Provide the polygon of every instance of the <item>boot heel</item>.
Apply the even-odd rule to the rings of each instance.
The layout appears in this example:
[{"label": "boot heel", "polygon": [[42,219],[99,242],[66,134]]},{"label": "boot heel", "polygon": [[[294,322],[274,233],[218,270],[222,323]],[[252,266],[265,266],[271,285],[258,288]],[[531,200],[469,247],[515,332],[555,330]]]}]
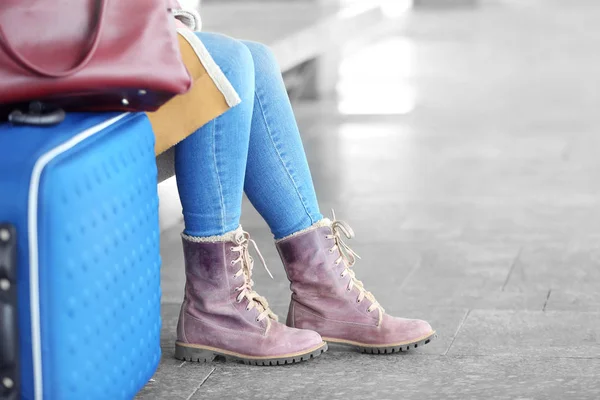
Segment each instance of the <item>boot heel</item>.
[{"label": "boot heel", "polygon": [[198,348],[183,346],[176,343],[175,348],[175,358],[181,360],[185,361],[200,362],[212,362],[216,358],[216,354],[209,350]]}]

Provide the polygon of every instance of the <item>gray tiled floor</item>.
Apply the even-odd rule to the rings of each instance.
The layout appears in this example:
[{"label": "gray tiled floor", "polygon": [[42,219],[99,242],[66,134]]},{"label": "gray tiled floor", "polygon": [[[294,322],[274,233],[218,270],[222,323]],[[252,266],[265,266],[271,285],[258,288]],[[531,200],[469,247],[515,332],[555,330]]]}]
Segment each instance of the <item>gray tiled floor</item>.
[{"label": "gray tiled floor", "polygon": [[[174,330],[184,281],[178,225],[163,232],[163,362],[157,376],[140,395],[139,399],[219,399],[223,398],[298,399],[401,399],[517,399],[600,399],[600,217],[599,168],[600,40],[600,4],[594,0],[485,1],[472,9],[419,11],[403,19],[397,33],[345,57],[339,99],[297,105],[298,117],[323,211],[335,207],[338,217],[351,223],[358,235],[353,247],[363,256],[356,272],[390,313],[428,319],[441,335],[437,341],[413,353],[380,357],[362,355],[337,347],[311,363],[279,368],[258,368],[217,362],[203,366],[172,360]],[[271,281],[263,270],[256,268],[257,290],[268,297],[278,315],[285,316],[289,295],[288,284],[264,223],[246,202],[243,223],[258,242],[277,280]]]}]

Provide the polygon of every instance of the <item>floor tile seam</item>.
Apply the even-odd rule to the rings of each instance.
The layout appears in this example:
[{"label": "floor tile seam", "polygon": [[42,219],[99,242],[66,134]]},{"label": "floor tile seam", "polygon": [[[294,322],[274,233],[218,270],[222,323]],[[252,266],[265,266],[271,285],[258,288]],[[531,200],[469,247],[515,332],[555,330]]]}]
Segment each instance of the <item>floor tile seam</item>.
[{"label": "floor tile seam", "polygon": [[552,288],[551,287],[548,291],[544,304],[542,310],[544,312],[546,312],[547,305],[552,292]]},{"label": "floor tile seam", "polygon": [[411,268],[409,272],[405,275],[400,284],[398,287],[398,292],[401,293],[403,289],[406,285],[407,283],[414,274],[415,272],[421,268],[423,260],[423,255],[419,253],[419,257],[418,259]]},{"label": "floor tile seam", "polygon": [[462,358],[460,359],[469,358],[504,358],[525,359],[534,361],[555,360],[596,360],[600,361],[600,356],[562,356],[540,355],[534,356],[530,355],[508,354],[506,353],[500,353],[496,354],[458,354],[444,355],[443,358]]},{"label": "floor tile seam", "polygon": [[451,342],[446,350],[442,355],[447,356],[450,350],[457,338],[459,334],[467,319],[471,312],[471,309],[467,309],[456,330]]},{"label": "floor tile seam", "polygon": [[187,400],[191,400],[193,396],[197,393],[200,388],[209,378],[215,371],[217,367],[213,367],[211,371],[205,376],[203,380],[201,380],[197,387],[194,390],[186,399]]},{"label": "floor tile seam", "polygon": [[[556,314],[583,314],[600,315],[600,310],[571,310],[573,309],[561,310],[552,309],[544,311],[540,310],[538,305],[538,309],[528,308],[485,308],[475,307],[469,308],[471,314],[474,312],[484,311],[489,312],[494,311],[502,313],[508,313],[506,312],[517,313],[534,313],[539,315]],[[468,307],[458,307],[460,306],[453,307],[443,306],[442,309],[465,309]]]},{"label": "floor tile seam", "polygon": [[519,260],[521,256],[522,252],[522,245],[518,250],[516,255],[512,263],[501,290],[503,292],[505,291],[506,287],[507,286]]}]

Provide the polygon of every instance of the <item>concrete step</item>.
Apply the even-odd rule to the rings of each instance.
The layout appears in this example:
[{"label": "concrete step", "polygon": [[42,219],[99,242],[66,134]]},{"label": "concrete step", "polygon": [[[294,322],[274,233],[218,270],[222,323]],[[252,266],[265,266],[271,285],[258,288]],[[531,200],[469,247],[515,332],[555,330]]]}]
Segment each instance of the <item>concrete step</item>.
[{"label": "concrete step", "polygon": [[330,48],[357,36],[363,36],[390,20],[385,13],[385,6],[390,0],[351,1],[321,4],[310,2],[302,2],[220,1],[216,3],[205,3],[200,7],[204,26],[203,30],[223,33],[233,37],[265,43],[273,49],[283,71],[287,71],[301,63],[316,57]]}]

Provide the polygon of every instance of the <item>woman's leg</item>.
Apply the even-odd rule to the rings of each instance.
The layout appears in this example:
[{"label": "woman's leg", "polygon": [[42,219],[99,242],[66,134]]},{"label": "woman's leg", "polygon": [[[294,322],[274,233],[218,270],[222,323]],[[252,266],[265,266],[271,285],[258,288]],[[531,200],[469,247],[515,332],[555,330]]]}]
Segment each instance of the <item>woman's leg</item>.
[{"label": "woman's leg", "polygon": [[278,65],[270,49],[262,44],[253,42],[242,42],[248,47],[254,61],[256,86],[250,140],[250,148],[246,170],[245,192],[253,205],[268,224],[276,239],[284,237],[292,233],[306,228],[323,218],[320,212],[311,176],[296,122]]},{"label": "woman's leg", "polygon": [[249,254],[250,236],[239,227],[239,223],[254,98],[254,62],[246,46],[223,35],[199,33],[199,37],[241,97],[242,103],[215,119],[178,145],[176,149],[176,173],[185,222],[183,245],[186,275],[185,293],[177,327],[176,358],[193,361],[210,361],[218,355],[259,365],[278,365],[311,359],[326,350],[327,346],[316,332],[290,328],[278,322],[265,300],[252,289],[252,259]]},{"label": "woman's leg", "polygon": [[355,345],[370,353],[386,353],[402,351],[429,343],[436,334],[426,321],[392,317],[388,315],[374,297],[356,277],[353,268],[356,257],[344,240],[353,236],[352,229],[342,221],[329,221],[320,215],[312,181],[295,120],[275,59],[266,47],[257,43],[245,42],[254,60],[256,77],[255,102],[253,113],[245,189],[250,200],[268,223],[277,240],[277,244],[293,293],[287,320],[289,326],[314,330],[321,334],[324,340]]},{"label": "woman's leg", "polygon": [[175,166],[177,183],[182,204],[185,224],[185,234],[202,237],[220,235],[236,229],[239,224],[253,107],[255,82],[254,62],[248,49],[239,42],[223,35],[200,33],[200,38],[242,99],[241,103],[207,124],[177,145],[175,151]]}]

